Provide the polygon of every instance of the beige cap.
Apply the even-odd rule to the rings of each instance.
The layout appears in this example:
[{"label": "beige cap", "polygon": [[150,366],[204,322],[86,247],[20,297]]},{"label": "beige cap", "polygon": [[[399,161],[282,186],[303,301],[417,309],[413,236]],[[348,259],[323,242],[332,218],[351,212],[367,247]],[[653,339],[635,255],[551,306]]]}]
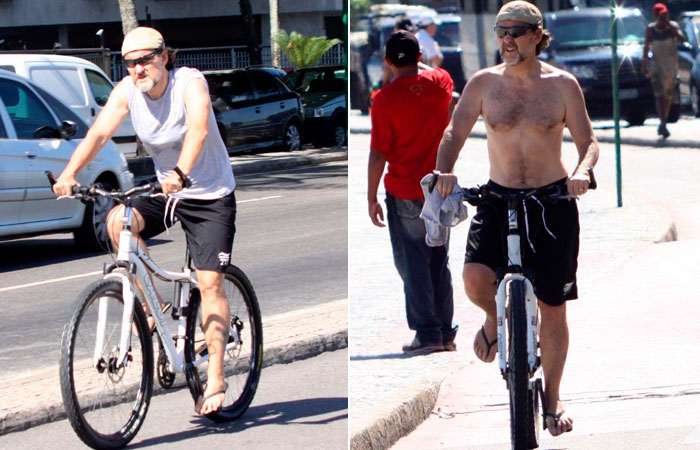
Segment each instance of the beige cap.
[{"label": "beige cap", "polygon": [[164,40],[162,35],[155,29],[147,27],[137,27],[128,32],[123,41],[122,48],[122,57],[132,51],[139,50],[156,50],[164,47]]},{"label": "beige cap", "polygon": [[496,23],[507,20],[512,20],[534,25],[538,25],[542,23],[542,16],[540,11],[535,5],[523,0],[514,0],[503,5],[496,17]]}]

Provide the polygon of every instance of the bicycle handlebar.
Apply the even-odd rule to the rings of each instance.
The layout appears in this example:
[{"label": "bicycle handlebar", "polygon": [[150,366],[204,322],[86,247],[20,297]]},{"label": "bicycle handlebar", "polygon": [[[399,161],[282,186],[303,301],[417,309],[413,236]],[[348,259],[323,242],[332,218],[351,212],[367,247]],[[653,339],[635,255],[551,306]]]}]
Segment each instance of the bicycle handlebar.
[{"label": "bicycle handlebar", "polygon": [[[569,199],[578,198],[578,196],[569,194],[567,190],[567,186],[556,184],[538,188],[521,189],[516,192],[509,193],[496,191],[486,185],[464,189],[463,200],[475,206],[489,197],[507,201],[511,200],[518,201],[534,197],[541,200],[554,201],[562,199]],[[429,192],[432,192],[438,179],[439,172],[433,170],[433,177],[428,188]],[[594,190],[598,187],[592,170],[589,171],[590,179],[589,189]]]},{"label": "bicycle handlebar", "polygon": [[[108,197],[117,200],[122,200],[135,196],[149,196],[162,193],[162,188],[159,182],[145,184],[141,186],[136,186],[124,192],[116,190],[110,191],[103,190],[101,183],[96,183],[90,186],[72,186],[72,195],[66,197],[84,200],[93,199],[100,197]],[[50,171],[46,171],[45,173],[52,188],[56,182],[55,178]]]}]

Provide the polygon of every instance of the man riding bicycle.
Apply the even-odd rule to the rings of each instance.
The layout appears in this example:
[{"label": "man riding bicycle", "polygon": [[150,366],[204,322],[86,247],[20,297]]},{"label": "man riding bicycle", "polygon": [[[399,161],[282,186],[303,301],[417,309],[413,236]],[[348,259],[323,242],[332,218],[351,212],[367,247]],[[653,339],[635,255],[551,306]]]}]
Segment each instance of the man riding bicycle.
[{"label": "man riding bicycle", "polygon": [[[228,304],[223,288],[223,271],[229,264],[235,230],[236,203],[234,194],[235,182],[226,148],[217,129],[205,78],[198,70],[184,67],[174,68],[175,52],[165,45],[163,37],[156,29],[138,26],[125,36],[122,47],[122,56],[129,74],[116,86],[86,137],[80,144],[54,186],[56,195],[70,195],[77,184],[76,174],[91,161],[129,114],[137,135],[152,158],[165,197],[135,199],[132,229],[140,247],[147,251],[145,240],[167,229],[177,220],[181,221],[197,273],[197,278],[202,300],[202,317],[209,356],[208,381],[203,396],[197,403],[197,411],[204,415],[217,411],[224,401],[226,388],[223,369],[224,350],[228,335]],[[108,231],[113,245],[117,250],[124,208],[121,204],[112,210],[107,220]]]},{"label": "man riding bicycle", "polygon": [[[437,170],[441,172],[436,185],[441,195],[448,196],[452,191],[457,179],[451,172],[468,136],[479,116],[483,116],[487,132],[490,167],[490,185],[497,190],[508,191],[536,188],[554,184],[566,185],[570,195],[582,195],[588,190],[593,166],[597,162],[599,150],[586,109],[582,92],[574,76],[538,60],[536,56],[546,48],[551,37],[543,28],[541,11],[526,1],[517,0],[504,4],[497,16],[495,29],[504,63],[478,72],[468,81],[438,150]],[[523,238],[523,266],[534,269],[534,286],[541,312],[541,358],[545,381],[545,425],[553,436],[572,430],[574,421],[565,413],[559,397],[559,389],[568,349],[568,328],[566,318],[566,301],[577,298],[576,275],[579,235],[578,211],[575,202],[560,201],[552,205],[535,204],[523,206],[528,231]],[[481,361],[492,362],[496,355],[496,269],[508,265],[505,242],[507,202],[490,202],[479,207],[470,227],[463,277],[466,292],[471,301],[485,311],[486,319],[474,342],[475,353]],[[570,178],[562,160],[561,146],[564,126],[568,127],[579,154],[578,164]]]}]

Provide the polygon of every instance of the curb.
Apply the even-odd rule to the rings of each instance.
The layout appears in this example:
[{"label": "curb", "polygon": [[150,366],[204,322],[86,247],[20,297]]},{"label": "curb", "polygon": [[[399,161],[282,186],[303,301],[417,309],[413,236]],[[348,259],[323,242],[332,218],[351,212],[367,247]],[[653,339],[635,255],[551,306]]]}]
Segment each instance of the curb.
[{"label": "curb", "polygon": [[[676,148],[687,148],[700,149],[700,142],[689,140],[673,140],[671,141],[658,139],[658,140],[647,139],[631,137],[620,138],[621,145],[661,148],[665,147]],[[602,143],[615,144],[615,138],[603,135],[601,136],[596,136],[597,142]],[[485,132],[472,130],[468,138],[473,138],[486,139],[487,137]],[[371,134],[371,128],[351,128],[352,134]],[[570,136],[565,134],[562,139],[566,142],[574,142]]]},{"label": "curb", "polygon": [[[236,175],[287,169],[307,165],[317,165],[330,162],[348,160],[347,146],[342,147],[333,147],[310,154],[301,154],[287,153],[276,156],[270,156],[262,154],[261,158],[267,156],[269,159],[253,161],[243,161],[236,157],[231,157],[231,165]],[[148,157],[139,157],[127,159],[129,170],[133,173],[136,180],[145,180],[155,176],[154,165],[152,158]]]},{"label": "curb", "polygon": [[[430,416],[438,398],[440,387],[444,378],[436,382],[420,383],[419,392],[411,397],[408,401],[403,401],[401,405],[390,411],[380,411],[378,419],[351,436],[349,446],[350,450],[364,450],[387,449],[401,438],[409,434]],[[402,392],[398,397],[413,389],[409,387]]]},{"label": "curb", "polygon": [[[274,346],[264,350],[263,363],[263,368],[275,364],[285,364],[313,357],[327,351],[339,350],[348,346],[348,332],[346,327],[344,330],[324,334],[306,339],[302,339],[292,343]],[[67,417],[61,398],[56,398],[53,402],[37,405],[30,401],[27,410],[13,412],[4,417],[0,423],[0,436],[13,432],[25,430],[29,428],[47,423],[65,419]],[[164,389],[154,380],[153,396],[164,394],[187,387],[184,377],[178,377],[179,379],[172,388]]]}]

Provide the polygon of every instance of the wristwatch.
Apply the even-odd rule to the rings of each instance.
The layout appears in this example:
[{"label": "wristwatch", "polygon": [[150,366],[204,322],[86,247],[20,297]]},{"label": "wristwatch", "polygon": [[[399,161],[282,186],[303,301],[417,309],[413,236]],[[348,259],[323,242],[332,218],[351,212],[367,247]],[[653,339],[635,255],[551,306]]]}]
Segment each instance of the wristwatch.
[{"label": "wristwatch", "polygon": [[182,182],[183,187],[187,188],[191,186],[191,179],[186,175],[184,173],[178,166],[175,166],[173,170],[180,178]]},{"label": "wristwatch", "polygon": [[578,167],[577,171],[582,169],[588,172],[589,178],[589,189],[596,189],[597,185],[593,170],[593,167],[587,166],[589,167]]}]

